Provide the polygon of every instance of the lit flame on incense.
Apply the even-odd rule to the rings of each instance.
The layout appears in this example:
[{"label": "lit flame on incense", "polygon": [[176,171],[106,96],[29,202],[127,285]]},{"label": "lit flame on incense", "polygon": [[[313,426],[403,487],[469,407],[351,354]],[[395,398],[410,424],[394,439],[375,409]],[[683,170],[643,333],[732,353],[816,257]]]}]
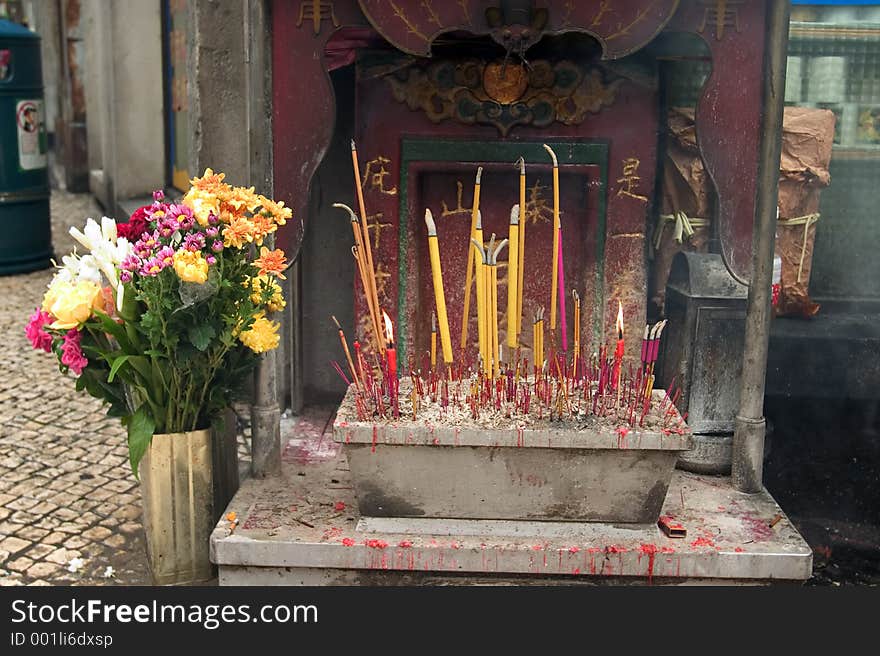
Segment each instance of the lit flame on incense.
[{"label": "lit flame on incense", "polygon": [[394,343],[393,329],[393,325],[391,320],[387,313],[383,309],[382,314],[384,319],[385,327],[386,338],[389,346],[393,347]]},{"label": "lit flame on incense", "polygon": [[618,335],[618,340],[622,340],[624,337],[624,323],[622,305],[620,300],[618,300],[618,310],[616,324]]}]

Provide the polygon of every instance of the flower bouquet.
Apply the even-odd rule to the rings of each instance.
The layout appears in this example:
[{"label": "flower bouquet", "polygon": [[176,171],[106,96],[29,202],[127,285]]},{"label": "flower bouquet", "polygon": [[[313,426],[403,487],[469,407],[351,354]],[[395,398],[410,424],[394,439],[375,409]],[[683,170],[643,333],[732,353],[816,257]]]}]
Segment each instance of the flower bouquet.
[{"label": "flower bouquet", "polygon": [[82,231],[73,227],[70,234],[89,252],[65,256],[25,331],[34,347],[57,355],[61,372],[76,375],[76,388],[108,402],[108,415],[119,417],[127,428],[130,463],[137,478],[139,464],[155,434],[175,434],[207,428],[217,413],[228,406],[233,394],[262,353],[279,345],[278,323],[268,317],[285,306],[277,278],[283,278],[286,261],[282,250],[270,250],[264,243],[291,215],[290,209],[249,189],[226,184],[223,174],[207,169],[202,178],[194,178],[181,203],[168,202],[161,192],[154,192],[154,202],[134,213],[128,223],[118,224],[105,216],[99,224],[90,217]]}]

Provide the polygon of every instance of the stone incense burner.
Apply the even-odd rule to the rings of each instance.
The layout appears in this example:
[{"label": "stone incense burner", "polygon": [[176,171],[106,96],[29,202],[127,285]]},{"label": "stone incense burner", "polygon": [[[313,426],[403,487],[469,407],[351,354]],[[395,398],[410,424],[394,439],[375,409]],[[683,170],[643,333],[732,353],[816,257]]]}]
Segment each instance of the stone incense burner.
[{"label": "stone incense burner", "polygon": [[[353,386],[342,401],[334,425],[334,439],[342,444],[349,463],[360,512],[363,516],[501,520],[536,520],[646,524],[657,522],[678,456],[692,445],[689,430],[670,430],[654,420],[646,422],[646,428],[628,428],[592,416],[554,421],[515,417],[487,418],[481,421],[427,413],[413,421],[411,414],[394,420],[357,421]],[[655,401],[662,399],[663,390],[653,390]],[[683,425],[675,411],[674,426]]]}]

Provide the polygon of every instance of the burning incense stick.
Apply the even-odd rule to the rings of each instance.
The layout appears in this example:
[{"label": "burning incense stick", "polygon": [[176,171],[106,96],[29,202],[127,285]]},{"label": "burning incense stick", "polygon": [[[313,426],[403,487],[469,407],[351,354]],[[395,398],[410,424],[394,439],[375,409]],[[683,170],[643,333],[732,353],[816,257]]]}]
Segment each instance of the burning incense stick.
[{"label": "burning incense stick", "polygon": [[453,360],[451,343],[443,283],[438,241],[436,228],[430,209],[425,209],[425,220],[428,232],[428,240],[437,315],[439,322],[443,359],[446,364],[451,364]]},{"label": "burning incense stick", "polygon": [[576,290],[572,289],[571,293],[574,304],[573,349],[573,372],[572,377],[577,381],[578,364],[580,353],[580,299]]},{"label": "burning incense stick", "polygon": [[381,334],[381,327],[378,316],[379,304],[375,274],[375,270],[370,242],[367,220],[360,175],[358,158],[356,146],[352,138],[351,143],[353,170],[357,195],[359,206],[362,231],[362,248],[366,255],[364,260],[367,267],[369,284],[376,315],[375,319],[377,329]]},{"label": "burning incense stick", "polygon": [[431,368],[436,369],[436,358],[437,336],[437,332],[436,313],[432,310],[431,323],[431,339],[430,358]]},{"label": "burning incense stick", "polygon": [[359,390],[362,390],[362,386],[349,350],[345,336],[342,328],[335,316],[331,315],[332,322],[337,326],[339,336],[353,380]]},{"label": "burning incense stick", "polygon": [[520,335],[523,312],[523,308],[525,251],[525,236],[527,219],[525,162],[524,158],[520,157],[519,162],[520,168],[519,205],[520,209],[518,258],[519,258],[517,289],[516,330],[517,337]]},{"label": "burning incense stick", "polygon": [[393,332],[393,325],[390,318],[387,313],[383,311],[382,313],[384,321],[386,338],[387,342],[386,347],[386,363],[389,380],[389,385],[393,385],[393,382],[396,378],[397,371],[396,356],[396,351]]},{"label": "burning incense stick", "polygon": [[618,310],[616,323],[617,335],[618,336],[614,355],[614,370],[613,375],[614,385],[617,392],[617,404],[619,407],[621,392],[620,384],[621,374],[621,369],[622,359],[625,351],[624,332],[624,326],[622,304],[618,299]]},{"label": "burning incense stick", "polygon": [[334,203],[333,207],[346,210],[349,214],[355,243],[352,252],[355,257],[365,296],[376,342],[376,352],[380,354],[382,346],[382,332],[378,314],[378,305],[375,304],[370,281],[370,268],[366,261],[364,250],[363,238],[356,214],[349,206],[341,203]]},{"label": "burning incense stick", "polygon": [[549,145],[543,144],[544,149],[548,152],[553,162],[553,197],[554,201],[553,214],[553,235],[552,258],[551,298],[550,319],[550,330],[556,330],[557,300],[559,277],[560,228],[559,205],[559,185],[558,162],[555,153]]},{"label": "burning incense stick", "polygon": [[519,256],[519,231],[520,205],[514,205],[511,210],[509,228],[508,292],[508,299],[507,312],[508,316],[507,333],[507,345],[512,349],[516,348],[518,341],[518,318],[517,314],[518,300],[517,284],[519,276],[518,270],[520,265]]},{"label": "burning incense stick", "polygon": [[[466,279],[464,293],[464,307],[462,321],[460,348],[464,350],[467,345],[471,290],[473,279],[474,269],[479,270],[480,265],[477,259],[477,254],[469,241],[466,274]],[[470,240],[478,239],[482,242],[482,237],[477,236],[477,227],[479,223],[479,207],[482,167],[478,167],[475,180],[473,203],[471,217],[471,223]]]}]

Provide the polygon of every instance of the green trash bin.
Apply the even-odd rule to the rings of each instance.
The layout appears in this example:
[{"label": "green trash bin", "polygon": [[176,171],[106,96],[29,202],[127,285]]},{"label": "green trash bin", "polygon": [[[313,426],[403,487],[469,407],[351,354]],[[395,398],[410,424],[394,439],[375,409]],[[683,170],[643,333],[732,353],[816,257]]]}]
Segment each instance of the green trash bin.
[{"label": "green trash bin", "polygon": [[22,26],[0,19],[0,275],[25,272],[50,267],[52,254],[48,170],[48,149],[44,109],[40,45],[40,37]]}]

